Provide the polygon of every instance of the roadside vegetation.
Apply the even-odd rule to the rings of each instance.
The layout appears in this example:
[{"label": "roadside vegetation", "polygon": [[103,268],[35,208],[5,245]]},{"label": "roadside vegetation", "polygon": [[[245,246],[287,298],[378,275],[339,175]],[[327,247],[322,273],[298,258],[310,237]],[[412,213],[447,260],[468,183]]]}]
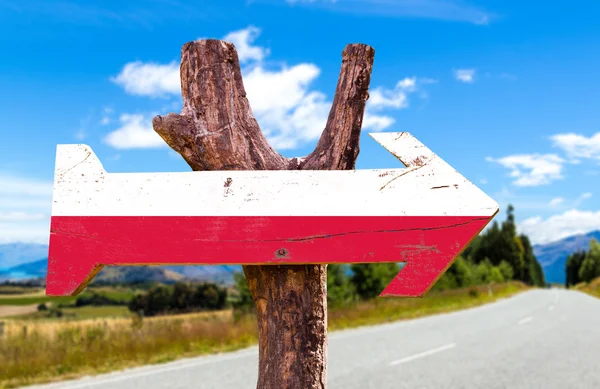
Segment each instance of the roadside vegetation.
[{"label": "roadside vegetation", "polygon": [[571,288],[577,286],[577,289],[593,288],[593,285],[598,285],[598,279],[600,276],[600,244],[596,239],[591,239],[589,245],[589,249],[576,252],[572,254],[567,258],[566,265],[566,287]]},{"label": "roadside vegetation", "polygon": [[589,294],[595,297],[600,298],[600,277],[597,278],[588,283],[583,282],[579,284],[574,286],[573,289]]},{"label": "roadside vegetation", "polygon": [[[147,364],[166,362],[179,358],[239,349],[255,344],[257,340],[256,319],[252,314],[237,315],[233,309],[220,311],[149,317],[133,315],[129,318],[64,321],[7,321],[5,325],[5,335],[0,341],[0,388],[11,388],[17,386],[70,378]],[[429,292],[423,299],[381,299],[361,300],[343,306],[333,307],[329,312],[329,328],[333,330],[418,317],[477,306],[505,297],[526,289],[524,283],[512,282],[451,290]]]},{"label": "roadside vegetation", "polygon": [[[234,286],[227,287],[211,283],[176,283],[172,285],[153,284],[89,287],[79,296],[56,299],[45,296],[40,289],[11,290],[3,294],[0,286],[0,306],[35,306],[35,312],[0,320],[0,388],[4,388],[70,378],[152,363],[166,362],[174,359],[242,348],[257,343],[256,319],[253,312],[254,304],[242,273],[236,275]],[[424,298],[376,298],[401,268],[398,264],[329,265],[327,278],[330,331],[407,319],[473,307],[515,294],[532,286],[545,286],[544,278],[527,236],[515,234],[513,208],[509,207],[506,220],[500,224],[496,223],[475,239]]]}]

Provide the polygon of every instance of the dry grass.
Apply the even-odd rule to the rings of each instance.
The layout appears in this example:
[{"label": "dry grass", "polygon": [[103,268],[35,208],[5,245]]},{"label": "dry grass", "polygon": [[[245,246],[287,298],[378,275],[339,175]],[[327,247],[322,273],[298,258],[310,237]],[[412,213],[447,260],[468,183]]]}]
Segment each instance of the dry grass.
[{"label": "dry grass", "polygon": [[595,297],[596,297],[600,298],[600,277],[599,277],[589,282],[591,283],[582,283],[578,284],[573,288],[575,289],[589,294]]},{"label": "dry grass", "polygon": [[[26,320],[5,320],[5,336],[10,336],[22,334],[24,332],[23,327],[27,328],[26,332],[39,334],[50,339],[54,339],[63,331],[80,331],[84,332],[91,328],[97,328],[101,327],[104,329],[117,332],[126,331],[130,329],[135,318],[130,314],[129,317],[117,318],[99,318],[82,320],[58,319],[38,320],[34,321]],[[192,313],[169,316],[160,316],[144,318],[143,323],[148,326],[163,324],[168,324],[174,320],[186,323],[197,321],[226,322],[231,322],[233,317],[231,309],[222,311]]]},{"label": "dry grass", "polygon": [[[177,358],[238,349],[254,344],[257,340],[256,319],[250,315],[235,319],[231,311],[215,312],[148,318],[141,321],[134,319],[122,319],[37,322],[13,321],[7,322],[5,335],[0,341],[0,388],[5,388],[69,378],[140,365],[170,361]],[[525,290],[525,286],[519,282],[494,286],[490,295],[485,287],[430,293],[423,299],[378,299],[342,308],[332,309],[329,313],[329,329],[346,328],[410,318],[476,306]],[[27,325],[27,332],[22,331]]]}]

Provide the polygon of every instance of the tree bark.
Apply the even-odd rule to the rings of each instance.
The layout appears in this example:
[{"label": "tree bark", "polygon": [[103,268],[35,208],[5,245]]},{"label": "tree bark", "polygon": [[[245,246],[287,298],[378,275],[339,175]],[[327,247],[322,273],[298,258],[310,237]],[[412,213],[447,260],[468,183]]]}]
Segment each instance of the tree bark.
[{"label": "tree bark", "polygon": [[[153,118],[153,127],[171,148],[179,153],[194,170],[336,170],[353,169],[359,152],[359,139],[374,57],[374,49],[364,44],[348,44],[342,54],[342,65],[334,99],[327,123],[314,151],[305,158],[285,158],[270,147],[252,113],[243,84],[238,56],[233,44],[218,40],[202,40],[186,43],[182,49],[180,70],[182,93],[184,104],[180,114],[171,113]],[[257,310],[259,342],[259,368],[258,389],[326,389],[327,324],[326,265],[263,265],[243,267]]]}]

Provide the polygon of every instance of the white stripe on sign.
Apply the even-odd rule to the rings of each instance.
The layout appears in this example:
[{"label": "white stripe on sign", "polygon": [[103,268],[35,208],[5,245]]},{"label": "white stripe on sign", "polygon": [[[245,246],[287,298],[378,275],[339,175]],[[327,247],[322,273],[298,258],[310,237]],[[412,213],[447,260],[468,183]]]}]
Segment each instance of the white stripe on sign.
[{"label": "white stripe on sign", "polygon": [[388,365],[393,366],[411,361],[417,359],[425,357],[434,354],[450,349],[456,347],[456,344],[452,343],[453,344],[450,344],[433,349],[417,354],[407,357],[394,361]]},{"label": "white stripe on sign", "polygon": [[497,203],[408,133],[380,133],[371,135],[406,165],[405,169],[333,171],[209,171],[162,173],[107,173],[90,147],[86,145],[58,145],[57,149],[52,211],[52,216],[454,216],[491,217],[498,211]]}]

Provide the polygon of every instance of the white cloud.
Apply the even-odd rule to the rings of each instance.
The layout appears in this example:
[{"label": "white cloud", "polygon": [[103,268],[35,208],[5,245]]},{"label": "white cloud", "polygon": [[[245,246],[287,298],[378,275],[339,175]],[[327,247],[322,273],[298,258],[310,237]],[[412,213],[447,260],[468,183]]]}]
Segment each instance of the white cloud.
[{"label": "white cloud", "polygon": [[[233,42],[241,60],[248,63],[242,69],[244,84],[252,110],[268,140],[274,148],[281,150],[295,148],[304,143],[318,139],[324,129],[331,106],[331,102],[323,92],[313,89],[312,84],[320,74],[320,69],[312,63],[302,63],[292,66],[283,65],[276,69],[267,68],[262,60],[270,53],[267,49],[253,45],[260,32],[258,28],[251,26],[245,29],[232,32],[225,36],[224,40]],[[126,65],[121,73],[113,79],[129,93],[149,96],[180,95],[179,65],[175,63],[164,65],[135,62]],[[374,88],[370,94],[363,121],[363,129],[381,131],[391,126],[394,122],[393,118],[380,112],[386,109],[402,109],[408,107],[408,94],[418,91],[419,85],[434,83],[432,79],[419,79],[414,77],[400,80],[391,90],[381,87]],[[150,119],[139,115],[127,114],[121,116],[122,127],[111,133],[106,139],[107,143],[114,147],[122,148],[145,147],[157,147],[165,142],[152,131]]]},{"label": "white cloud", "polygon": [[0,222],[19,222],[28,221],[43,220],[47,218],[46,214],[40,213],[29,213],[21,211],[0,211]]},{"label": "white cloud", "polygon": [[111,146],[118,149],[139,148],[157,148],[167,146],[164,141],[154,130],[151,123],[152,115],[134,114],[122,114],[119,119],[121,126],[117,129],[106,136],[104,141]]},{"label": "white cloud", "polygon": [[53,184],[52,182],[48,182],[17,177],[18,176],[0,173],[0,195],[14,195],[19,196],[23,195],[36,196],[51,196],[52,192]]},{"label": "white cloud", "polygon": [[496,159],[489,157],[485,159],[491,162],[495,162],[511,170],[510,174],[515,180],[513,184],[519,186],[536,186],[548,184],[554,180],[562,179],[562,170],[565,160],[554,154],[523,154],[521,155],[514,155]]},{"label": "white cloud", "polygon": [[548,204],[549,206],[554,207],[559,205],[564,202],[564,198],[560,197],[555,197],[557,198],[553,198]]},{"label": "white cloud", "polygon": [[21,223],[21,225],[15,225],[15,223],[4,223],[0,222],[0,244],[13,243],[19,242],[26,243],[48,244],[50,233],[49,219],[47,222],[27,223]]},{"label": "white cloud", "polygon": [[487,179],[485,178],[481,178],[480,181],[480,183],[484,185],[488,183]]},{"label": "white cloud", "polygon": [[136,61],[125,65],[121,72],[116,77],[112,77],[111,80],[124,88],[126,92],[135,95],[158,97],[162,97],[171,94],[180,94],[180,73],[179,64],[174,61],[168,64],[146,63],[140,61]]},{"label": "white cloud", "polygon": [[41,243],[47,243],[49,234],[49,218],[52,202],[52,182],[48,182],[29,178],[18,177],[14,174],[0,173],[0,243],[22,242]]},{"label": "white cloud", "polygon": [[590,192],[584,192],[586,193],[582,193],[573,203],[573,207],[575,208],[578,207],[584,202],[588,199],[592,197],[592,193]]},{"label": "white cloud", "polygon": [[260,33],[260,29],[253,26],[250,26],[245,29],[240,30],[227,34],[222,40],[233,43],[235,45],[240,63],[244,63],[252,60],[257,61],[261,61],[269,54],[269,50],[265,48],[257,46],[254,46],[250,43],[254,42]]},{"label": "white cloud", "polygon": [[390,90],[380,87],[375,88],[369,92],[369,99],[367,103],[368,109],[376,111],[386,108],[394,108],[399,109],[408,107],[408,99],[407,94],[415,91],[417,87],[416,84],[416,77],[402,79],[397,83],[394,89]]},{"label": "white cloud", "polygon": [[577,158],[600,159],[600,132],[599,132],[589,137],[589,138],[583,135],[572,133],[566,133],[554,135],[551,138],[555,147],[558,147],[565,151],[569,157],[577,159]]},{"label": "white cloud", "polygon": [[600,229],[600,211],[595,212],[591,211],[581,211],[576,209],[572,209],[561,214],[554,215],[546,219],[539,216],[529,218],[520,223],[518,227],[519,231],[528,235],[534,244],[541,244],[559,240],[572,235],[581,234]]},{"label": "white cloud", "polygon": [[455,69],[454,72],[455,78],[459,81],[466,83],[473,83],[475,79],[476,69]]},{"label": "white cloud", "polygon": [[362,128],[365,130],[382,131],[395,123],[395,119],[389,116],[379,115],[371,115],[369,111],[366,110],[363,117]]}]

